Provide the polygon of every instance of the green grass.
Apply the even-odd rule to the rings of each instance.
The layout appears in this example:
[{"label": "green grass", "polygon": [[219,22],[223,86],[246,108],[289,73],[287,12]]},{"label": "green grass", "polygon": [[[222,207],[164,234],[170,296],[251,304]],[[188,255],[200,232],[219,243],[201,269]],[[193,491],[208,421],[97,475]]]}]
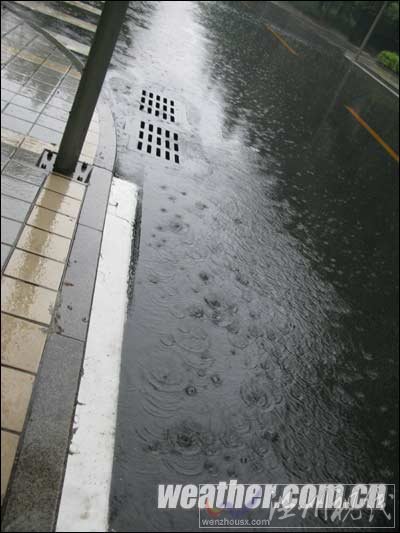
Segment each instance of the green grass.
[{"label": "green grass", "polygon": [[399,74],[399,56],[397,53],[393,52],[385,51],[383,51],[378,54],[377,58],[378,62],[398,74]]}]

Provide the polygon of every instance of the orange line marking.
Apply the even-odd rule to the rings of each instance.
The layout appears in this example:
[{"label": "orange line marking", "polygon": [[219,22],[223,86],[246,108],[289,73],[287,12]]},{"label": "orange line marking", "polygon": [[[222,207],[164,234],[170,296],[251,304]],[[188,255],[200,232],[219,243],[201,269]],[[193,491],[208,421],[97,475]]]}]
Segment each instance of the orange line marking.
[{"label": "orange line marking", "polygon": [[399,155],[380,137],[362,118],[357,114],[355,110],[348,106],[345,107],[361,125],[365,128],[382,147],[389,153],[389,155],[399,163]]},{"label": "orange line marking", "polygon": [[298,56],[297,52],[291,48],[287,42],[277,33],[269,26],[266,23],[266,28],[279,40],[281,44],[287,48],[291,53],[297,56]]}]

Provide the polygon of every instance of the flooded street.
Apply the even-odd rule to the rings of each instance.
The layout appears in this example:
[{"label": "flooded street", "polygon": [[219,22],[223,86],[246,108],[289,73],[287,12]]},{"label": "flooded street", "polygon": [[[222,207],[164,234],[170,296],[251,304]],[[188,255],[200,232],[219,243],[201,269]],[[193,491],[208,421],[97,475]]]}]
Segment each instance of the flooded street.
[{"label": "flooded street", "polygon": [[[111,503],[111,529],[117,531],[197,531],[196,512],[156,511],[158,483],[211,483],[234,478],[243,483],[394,482],[398,476],[394,470],[397,434],[396,415],[397,336],[394,325],[397,310],[393,295],[395,257],[393,248],[398,229],[393,213],[398,211],[397,164],[344,107],[349,105],[397,151],[398,147],[397,98],[346,60],[341,52],[271,2],[251,6],[237,2],[132,2],[108,79],[118,134],[117,175],[143,185],[140,246],[133,250],[130,304],[125,328]],[[178,119],[169,129],[179,134],[179,165],[137,150],[139,123],[147,118],[139,109],[142,89],[174,100]],[[293,51],[286,49],[266,27],[265,22],[281,32]]]}]

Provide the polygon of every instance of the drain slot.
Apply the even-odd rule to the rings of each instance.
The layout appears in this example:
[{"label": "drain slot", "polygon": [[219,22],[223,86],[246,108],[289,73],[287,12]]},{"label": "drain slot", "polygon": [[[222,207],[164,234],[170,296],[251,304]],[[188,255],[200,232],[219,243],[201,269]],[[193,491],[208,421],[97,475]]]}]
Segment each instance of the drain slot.
[{"label": "drain slot", "polygon": [[143,89],[142,94],[140,99],[139,110],[147,113],[151,115],[152,114],[156,117],[161,118],[164,120],[168,120],[173,123],[175,122],[175,104],[174,100],[165,97],[161,97],[161,95],[150,92]]},{"label": "drain slot", "polygon": [[179,135],[175,132],[171,132],[168,128],[163,128],[158,126],[155,128],[153,124],[141,121],[138,136],[137,149],[148,154],[153,154],[159,158],[163,158],[168,161],[172,161],[176,164],[180,164],[179,151]]}]

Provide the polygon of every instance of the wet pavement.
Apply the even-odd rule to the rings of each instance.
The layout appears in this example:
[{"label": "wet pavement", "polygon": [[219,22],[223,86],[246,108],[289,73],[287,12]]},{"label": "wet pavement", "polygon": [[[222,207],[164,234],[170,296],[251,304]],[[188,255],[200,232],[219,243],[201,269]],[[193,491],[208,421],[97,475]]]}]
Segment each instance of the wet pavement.
[{"label": "wet pavement", "polygon": [[[60,116],[63,112],[60,107],[68,106],[68,97],[74,94],[79,74],[70,62],[50,43],[21,20],[2,8],[2,66],[1,157],[2,161],[1,182],[1,293],[1,391],[2,457],[1,498],[2,506],[18,447],[23,439],[22,434],[29,411],[29,406],[57,296],[67,259],[73,231],[82,199],[71,198],[71,189],[78,188],[83,196],[84,186],[59,177],[47,178],[48,172],[34,165],[45,148],[54,149],[59,131],[54,130],[54,122],[63,126]],[[62,191],[54,185],[57,181],[65,185]]]},{"label": "wet pavement", "polygon": [[[109,528],[116,531],[172,531],[197,530],[196,512],[156,512],[157,483],[211,483],[235,478],[242,482],[397,482],[399,474],[394,460],[398,450],[397,387],[398,310],[392,291],[397,293],[398,235],[398,164],[354,118],[344,106],[352,108],[398,153],[398,99],[346,60],[341,51],[310,31],[308,27],[271,3],[207,2],[138,2],[131,5],[107,79],[118,136],[117,176],[143,186],[140,246],[133,247],[130,298],[123,350]],[[179,164],[157,156],[155,143],[150,154],[137,148],[142,123],[165,127],[179,135]],[[174,101],[177,119],[167,124],[139,107],[143,89]],[[294,55],[266,27],[266,23],[289,43]],[[321,525],[316,519],[304,525]]]},{"label": "wet pavement", "polygon": [[55,44],[2,4],[1,96],[2,100],[1,123],[1,250],[2,254],[1,277],[1,483],[2,531],[52,531],[55,525],[70,439],[71,422],[74,414],[100,250],[115,157],[115,134],[110,111],[101,99],[98,103],[81,154],[81,161],[92,164],[90,178],[67,177],[52,173],[38,163],[44,150],[56,151],[64,128],[80,77],[78,62],[58,49]]},{"label": "wet pavement", "polygon": [[[133,10],[108,79],[114,90],[113,105],[120,136],[117,172],[128,179],[143,179],[143,208],[140,245],[134,276],[133,294],[125,330],[110,525],[115,531],[197,530],[196,513],[155,512],[158,483],[204,483],[237,478],[242,482],[301,482],[378,480],[394,482],[397,430],[395,419],[396,335],[394,331],[394,237],[396,233],[397,163],[356,123],[343,105],[352,106],[396,150],[398,100],[360,71],[352,70],[342,84],[349,65],[341,51],[323,41],[270,3],[263,8],[230,3],[143,3]],[[176,128],[183,137],[180,168],[159,167],[151,154],[137,162],[137,97],[143,87],[172,97],[186,118]],[[281,34],[298,56],[289,52],[264,26],[264,20]]]}]

